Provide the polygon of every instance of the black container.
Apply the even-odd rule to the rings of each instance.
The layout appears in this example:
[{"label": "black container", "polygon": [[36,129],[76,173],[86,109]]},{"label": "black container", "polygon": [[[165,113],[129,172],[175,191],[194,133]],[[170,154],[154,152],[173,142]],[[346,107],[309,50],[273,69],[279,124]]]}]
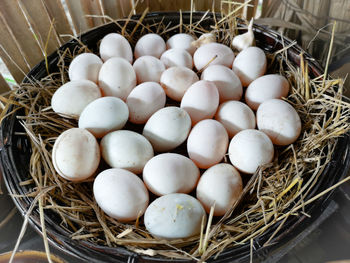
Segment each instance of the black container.
[{"label": "black container", "polygon": [[[176,259],[172,260],[160,257],[151,257],[134,253],[122,248],[111,248],[90,243],[86,241],[77,241],[69,238],[69,233],[59,226],[58,217],[53,213],[47,213],[45,220],[48,237],[52,244],[64,252],[78,257],[87,262],[185,262],[185,260]],[[0,155],[4,179],[10,194],[22,194],[28,191],[29,187],[20,187],[19,182],[30,178],[28,171],[29,158],[31,152],[29,139],[15,134],[24,130],[15,116],[22,114],[18,111],[2,121],[0,138],[3,143]],[[279,226],[278,222],[262,235],[254,240],[254,260],[259,261],[265,260],[279,248],[287,243],[314,222],[327,206],[332,195],[332,191],[305,207],[305,210],[312,218],[303,215],[290,217],[288,219],[271,242],[271,246],[261,247]],[[350,166],[349,135],[339,138],[332,161],[328,163],[322,175],[317,183],[305,198],[305,200],[328,188],[345,176]],[[268,53],[272,53],[282,48],[282,38],[277,32],[258,26],[254,26],[256,44]],[[116,24],[110,23],[81,35],[80,40],[92,50],[97,51],[97,43],[107,34],[113,32],[120,32],[120,28]],[[209,262],[249,262],[250,244],[246,244],[227,249],[220,254],[216,259],[210,259]],[[304,59],[308,61],[310,74],[312,78],[320,75],[323,71],[318,63],[298,46],[295,45],[287,50],[289,60],[295,65],[300,65],[300,53],[304,52]],[[164,24],[178,25],[180,18],[179,13],[175,12],[161,13],[150,13],[143,19],[143,24],[151,24],[163,20]],[[47,75],[45,64],[43,60],[29,72],[27,78],[39,80]],[[12,198],[22,214],[26,213],[31,203],[32,198]],[[34,209],[29,220],[32,226],[39,232],[41,231],[38,209]],[[56,52],[48,57],[49,72],[57,72],[58,56]],[[212,14],[208,14],[201,24],[203,28],[209,28],[214,22]],[[72,40],[62,46],[59,50],[64,50],[68,48],[72,51],[80,44],[76,41]],[[199,21],[205,13],[195,12],[192,16],[193,21]],[[182,13],[184,23],[190,23],[190,13]],[[126,29],[132,31],[136,24],[135,22],[129,22]],[[286,46],[292,42],[284,37],[283,41]],[[169,35],[176,34],[178,30],[173,30]],[[131,18],[137,20],[140,16],[135,16]]]}]

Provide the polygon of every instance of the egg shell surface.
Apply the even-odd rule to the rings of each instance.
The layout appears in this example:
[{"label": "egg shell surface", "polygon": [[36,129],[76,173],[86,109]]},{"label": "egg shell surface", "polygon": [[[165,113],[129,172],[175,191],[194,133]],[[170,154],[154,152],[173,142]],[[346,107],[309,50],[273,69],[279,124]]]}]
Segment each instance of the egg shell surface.
[{"label": "egg shell surface", "polygon": [[141,37],[137,42],[135,46],[134,54],[136,59],[142,56],[153,56],[157,58],[159,58],[166,49],[166,45],[165,42],[162,37],[157,34],[151,33],[150,33]]},{"label": "egg shell surface", "polygon": [[190,130],[191,126],[191,119],[186,111],[178,107],[173,106],[169,106],[161,109],[156,112],[150,117],[145,125],[143,130],[143,134],[151,143],[155,151],[159,152],[163,152],[171,150],[177,147],[183,143],[186,139]]},{"label": "egg shell surface", "polygon": [[118,57],[126,59],[129,63],[133,63],[133,54],[132,49],[128,41],[125,37],[120,34],[116,33],[110,33],[103,37],[101,41],[100,48],[99,47],[101,57],[104,62],[113,57]]},{"label": "egg shell surface", "polygon": [[174,193],[189,193],[196,187],[200,174],[200,172],[196,165],[188,158],[182,155],[174,153],[164,153],[156,156],[149,160],[146,164],[143,171],[143,180],[149,190],[153,193],[159,196]]},{"label": "egg shell surface", "polygon": [[100,69],[103,63],[101,59],[96,55],[91,53],[82,53],[74,58],[71,63],[70,62],[68,73],[70,81],[75,80],[88,80],[92,81],[96,83],[98,82],[98,77]]},{"label": "egg shell surface", "polygon": [[239,173],[232,165],[225,163],[221,163],[213,166],[206,170],[201,177],[198,183],[196,190],[196,194],[197,198],[201,203],[208,214],[210,212],[211,206],[214,206],[214,216],[222,216],[232,207],[234,203],[238,200],[242,193],[243,187],[242,179]]},{"label": "egg shell surface", "polygon": [[166,99],[166,95],[162,87],[158,83],[154,82],[145,82],[140,84],[133,89],[127,98],[126,103],[129,109],[129,118],[130,122],[137,124],[143,124],[147,122],[147,121],[152,115],[154,113],[165,106]]},{"label": "egg shell surface", "polygon": [[193,68],[193,60],[191,55],[186,50],[182,49],[168,49],[168,50],[164,52],[161,56],[160,60],[162,61],[166,68],[169,68],[175,66],[183,66],[188,68],[191,69]]},{"label": "egg shell surface", "polygon": [[100,161],[100,151],[99,146],[95,138],[91,133],[84,129],[76,128],[72,128],[61,133],[55,141],[52,152],[52,160],[55,169],[60,176],[71,181],[82,181],[93,175],[97,169]]},{"label": "egg shell surface", "polygon": [[264,133],[260,131],[252,129],[248,129],[240,132],[235,135],[232,139],[229,146],[229,157],[231,162],[235,168],[242,172],[249,174],[253,174],[257,169],[260,165],[263,165],[271,162],[273,158],[274,154],[274,148],[272,143],[268,136]]},{"label": "egg shell surface", "polygon": [[168,239],[185,238],[197,235],[200,233],[201,225],[203,217],[206,222],[206,214],[204,209],[198,200],[189,195],[180,193],[175,193],[162,196],[153,201],[146,210],[144,217],[144,222],[147,230],[155,237],[161,239]]},{"label": "egg shell surface", "polygon": [[222,124],[215,120],[210,119],[206,119],[199,122],[194,126],[190,133],[188,137],[187,144],[187,149],[189,157],[199,168],[206,169],[220,162],[223,158],[227,150],[228,144],[228,135],[225,129]]},{"label": "egg shell surface", "polygon": [[140,178],[131,172],[127,170],[116,168],[103,170],[96,178],[93,185],[93,192],[97,203],[106,214],[116,219],[120,222],[126,222],[134,220],[141,216],[142,216],[148,205],[149,201],[149,194],[144,184]]},{"label": "egg shell surface", "polygon": [[172,49],[174,48],[187,50],[185,51],[189,52],[192,57],[196,49],[192,44],[193,40],[194,42],[195,40],[191,35],[184,33],[178,33],[180,34],[176,34],[169,38],[166,44],[167,49]]},{"label": "egg shell surface", "polygon": [[71,115],[74,117],[78,117],[86,106],[91,102],[101,97],[101,92],[97,85],[93,82],[88,80],[74,80],[66,83],[56,90],[51,99],[51,104],[52,108],[55,112],[67,115]]},{"label": "egg shell surface", "polygon": [[162,61],[155,57],[151,56],[142,56],[135,61],[133,65],[136,75],[138,84],[145,82],[160,82],[160,78],[162,74],[165,70],[165,67]]},{"label": "egg shell surface", "polygon": [[146,162],[154,156],[152,145],[150,143],[144,136],[135,132],[127,130],[120,130],[109,133],[103,137],[100,143],[101,150],[103,159],[107,162],[107,164],[114,168],[122,168],[130,171],[137,174],[142,172],[143,169]]},{"label": "egg shell surface", "polygon": [[93,101],[85,107],[79,118],[78,126],[89,131],[97,138],[101,138],[108,133],[112,131],[118,130],[123,128],[127,121],[129,116],[129,111],[128,107],[125,102],[118,98],[114,97],[103,97]]},{"label": "egg shell surface", "polygon": [[296,141],[299,136],[301,132],[301,121],[299,116],[295,109],[287,102],[279,99],[272,99],[264,102],[260,105],[257,111],[257,125],[258,129],[267,134],[273,143],[277,145],[288,145]]}]

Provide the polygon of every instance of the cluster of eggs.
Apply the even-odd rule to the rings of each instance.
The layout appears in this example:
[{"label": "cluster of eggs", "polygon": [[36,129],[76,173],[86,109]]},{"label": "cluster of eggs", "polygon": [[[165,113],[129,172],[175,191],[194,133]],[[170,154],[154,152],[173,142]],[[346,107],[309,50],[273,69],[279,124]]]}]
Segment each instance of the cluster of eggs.
[{"label": "cluster of eggs", "polygon": [[[300,119],[295,109],[281,98],[288,96],[289,82],[281,75],[273,74],[265,75],[267,63],[265,54],[259,47],[247,47],[235,56],[231,48],[223,44],[207,41],[197,48],[193,45],[195,39],[189,34],[177,34],[165,41],[158,34],[147,34],[139,39],[133,51],[128,41],[121,34],[111,33],[103,38],[100,45],[100,57],[90,53],[81,54],[74,58],[69,67],[70,81],[57,89],[52,98],[52,109],[63,116],[79,118],[78,127],[66,130],[55,141],[52,154],[53,164],[58,174],[69,181],[83,181],[97,173],[101,155],[110,168],[99,173],[94,180],[93,191],[97,203],[105,213],[121,222],[135,220],[144,214],[144,224],[151,234],[160,238],[185,238],[199,233],[201,224],[213,205],[215,216],[222,216],[229,210],[242,193],[242,181],[240,173],[251,174],[261,165],[271,162],[274,157],[274,145],[287,145],[294,142],[300,133],[301,127]],[[123,128],[128,121],[138,125],[144,125],[142,134]],[[187,156],[173,152],[187,140]],[[149,191],[159,197],[149,204]],[[222,161],[227,153],[231,163]],[[196,198],[189,194],[196,190]]]}]

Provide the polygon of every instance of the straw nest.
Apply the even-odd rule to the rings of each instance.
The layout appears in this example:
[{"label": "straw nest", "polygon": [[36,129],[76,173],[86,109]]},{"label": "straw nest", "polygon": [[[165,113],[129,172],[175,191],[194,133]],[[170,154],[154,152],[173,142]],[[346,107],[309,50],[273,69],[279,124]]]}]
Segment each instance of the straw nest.
[{"label": "straw nest", "polygon": [[[229,247],[248,243],[260,236],[273,225],[279,221],[280,225],[264,245],[268,245],[288,218],[304,213],[304,206],[312,202],[326,192],[332,190],[334,186],[308,200],[303,199],[313,188],[331,158],[338,138],[349,131],[349,116],[350,104],[344,101],[342,95],[342,80],[325,79],[322,75],[313,79],[309,77],[307,64],[302,58],[300,68],[287,61],[286,51],[288,46],[274,54],[268,54],[271,72],[278,72],[288,79],[292,87],[290,94],[286,100],[294,106],[302,120],[302,133],[295,143],[287,147],[277,147],[274,161],[258,170],[245,185],[243,196],[227,214],[221,218],[214,218],[210,215],[207,225],[203,225],[201,235],[184,240],[174,240],[168,241],[155,239],[146,231],[141,219],[127,224],[119,222],[103,213],[97,205],[92,194],[92,178],[89,182],[79,183],[68,182],[57,175],[51,160],[51,151],[57,136],[65,130],[77,126],[77,120],[60,116],[53,112],[50,106],[51,97],[57,88],[68,81],[67,70],[67,62],[79,53],[90,51],[83,44],[72,53],[68,49],[61,52],[59,63],[60,72],[53,73],[40,80],[32,80],[28,83],[24,83],[11,93],[1,119],[5,119],[5,112],[11,104],[16,104],[15,109],[24,108],[25,115],[17,117],[30,139],[32,146],[32,152],[30,162],[30,173],[31,179],[21,184],[31,186],[32,191],[26,194],[39,204],[42,223],[46,212],[50,210],[55,212],[61,221],[60,226],[68,231],[72,239],[85,240],[97,244],[112,247],[121,246],[138,253],[153,256],[159,255],[171,258],[193,259],[203,261]],[[211,27],[218,37],[218,42],[229,44],[237,31],[235,15],[231,12]],[[186,24],[181,23],[176,26],[183,32],[194,34],[206,32],[198,23]],[[159,33],[166,39],[170,27],[160,22],[157,26]],[[136,39],[133,32],[129,32],[122,28],[121,32],[133,45]],[[148,33],[151,28],[141,23],[146,11],[139,21],[142,35]],[[42,225],[46,246],[45,224]],[[9,111],[7,115],[14,114]]]}]

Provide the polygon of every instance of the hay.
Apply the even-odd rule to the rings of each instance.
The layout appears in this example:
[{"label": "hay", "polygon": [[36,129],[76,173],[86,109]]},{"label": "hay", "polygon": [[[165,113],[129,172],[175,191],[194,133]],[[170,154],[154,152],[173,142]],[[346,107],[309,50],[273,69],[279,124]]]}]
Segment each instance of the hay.
[{"label": "hay", "polygon": [[[44,214],[46,210],[54,211],[61,220],[60,226],[68,231],[73,240],[85,240],[95,244],[113,247],[122,246],[139,254],[204,261],[230,247],[250,243],[253,252],[253,241],[277,223],[281,223],[263,246],[268,246],[289,217],[305,214],[305,206],[333,189],[335,185],[306,201],[304,198],[313,188],[331,159],[338,138],[349,131],[349,103],[342,101],[342,81],[309,77],[307,64],[302,58],[300,69],[289,62],[286,53],[288,46],[270,56],[270,69],[274,68],[289,80],[292,88],[290,94],[286,100],[294,106],[301,118],[303,126],[301,135],[295,143],[287,147],[277,147],[273,163],[263,166],[254,174],[246,185],[242,196],[232,209],[219,219],[210,216],[206,226],[202,225],[201,235],[185,239],[167,241],[155,239],[146,231],[141,220],[127,224],[120,223],[103,213],[94,200],[92,192],[92,179],[83,183],[75,183],[64,180],[55,172],[51,159],[51,153],[54,142],[58,135],[65,130],[77,126],[77,120],[73,118],[65,118],[53,112],[50,105],[52,95],[58,87],[68,81],[66,61],[89,49],[82,42],[80,47],[71,52],[67,49],[60,53],[59,72],[53,73],[41,80],[32,80],[28,83],[24,83],[13,92],[9,99],[1,98],[7,103],[5,110],[12,104],[16,105],[16,109],[6,115],[10,115],[19,108],[25,108],[25,115],[17,116],[31,142],[32,150],[30,162],[30,171],[31,179],[22,184],[32,184],[32,191],[27,193],[40,203],[40,217],[44,233]],[[218,42],[229,44],[236,33],[237,23],[235,13],[244,5],[232,5],[232,10],[213,26],[210,31],[216,34]],[[181,23],[174,27],[161,23],[152,26],[157,28],[156,32],[166,38],[169,31],[178,27],[182,32],[197,33],[208,33],[199,24],[206,19],[204,15],[200,21],[188,24]],[[128,18],[114,21],[128,40],[133,44],[137,40],[134,35],[136,31],[128,32],[125,27],[120,26],[119,21],[132,21]],[[141,35],[151,32],[151,27],[143,24],[144,12],[137,24],[141,31]],[[45,245],[47,246],[47,239],[44,234]],[[30,209],[26,217],[26,223],[30,213]],[[347,181],[349,177],[336,185]]]}]

